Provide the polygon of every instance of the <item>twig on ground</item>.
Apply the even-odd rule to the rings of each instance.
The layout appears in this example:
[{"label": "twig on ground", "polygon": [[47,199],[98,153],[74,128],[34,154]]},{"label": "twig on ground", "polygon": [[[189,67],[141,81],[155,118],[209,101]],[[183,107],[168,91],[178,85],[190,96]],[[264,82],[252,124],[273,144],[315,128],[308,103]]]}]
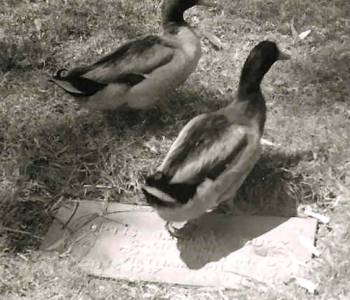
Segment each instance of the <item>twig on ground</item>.
[{"label": "twig on ground", "polygon": [[76,204],[74,208],[73,212],[66,222],[64,224],[62,227],[62,229],[65,229],[66,227],[70,222],[72,220],[78,209],[80,204],[80,202],[76,202]]},{"label": "twig on ground", "polygon": [[22,230],[14,229],[8,227],[2,226],[0,226],[0,230],[2,230],[10,232],[17,233],[30,236],[36,239],[38,239],[42,240],[43,238],[41,237]]}]

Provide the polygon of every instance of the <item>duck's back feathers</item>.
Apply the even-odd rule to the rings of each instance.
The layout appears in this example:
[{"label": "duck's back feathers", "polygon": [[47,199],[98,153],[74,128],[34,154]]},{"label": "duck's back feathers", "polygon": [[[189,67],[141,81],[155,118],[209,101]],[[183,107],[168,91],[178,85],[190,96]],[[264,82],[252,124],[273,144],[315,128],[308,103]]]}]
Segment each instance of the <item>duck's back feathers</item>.
[{"label": "duck's back feathers", "polygon": [[173,177],[175,173],[178,168],[186,159],[190,153],[199,149],[203,149],[207,143],[210,145],[211,140],[208,136],[213,132],[219,130],[223,127],[227,126],[227,119],[220,115],[216,115],[204,114],[196,117],[186,124],[186,126],[182,129],[177,138],[171,147],[160,168],[164,172],[168,173],[168,176]]},{"label": "duck's back feathers", "polygon": [[243,127],[231,123],[223,114],[205,114],[194,119],[186,125],[173,145],[160,168],[160,170],[170,178],[170,183],[174,184],[183,183],[196,183],[200,182],[206,177],[214,180],[225,167],[226,163],[234,158],[247,143],[246,133]]},{"label": "duck's back feathers", "polygon": [[188,202],[197,193],[197,188],[204,180],[208,179],[215,180],[225,169],[228,164],[231,164],[240,157],[240,153],[244,150],[248,142],[248,134],[245,127],[231,123],[223,114],[206,114],[197,117],[190,121],[183,129],[174,143],[159,170],[154,174],[146,178],[146,183],[143,189],[148,203],[155,206],[170,207],[182,205]]},{"label": "duck's back feathers", "polygon": [[146,76],[158,68],[169,63],[174,55],[174,48],[169,41],[157,36],[146,36],[146,37],[128,42],[119,48],[114,52],[104,57],[95,63],[89,66],[75,68],[70,71],[60,70],[51,80],[67,92],[76,97],[83,96],[92,96],[110,84],[122,84],[131,87],[138,84],[148,77]]},{"label": "duck's back feathers", "polygon": [[145,36],[145,37],[131,41],[125,44],[112,53],[104,57],[86,69],[86,72],[81,76],[103,83],[111,83],[117,81],[120,75],[131,74],[149,74],[158,68],[167,64],[170,62],[174,55],[174,48],[171,43],[160,37],[156,36]]}]

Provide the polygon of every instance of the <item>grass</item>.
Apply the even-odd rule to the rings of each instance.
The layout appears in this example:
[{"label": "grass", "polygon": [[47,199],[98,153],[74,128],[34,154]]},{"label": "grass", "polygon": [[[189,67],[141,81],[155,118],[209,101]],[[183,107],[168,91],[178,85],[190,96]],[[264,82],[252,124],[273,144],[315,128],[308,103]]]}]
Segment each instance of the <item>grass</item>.
[{"label": "grass", "polygon": [[[265,147],[263,156],[236,196],[237,207],[248,212],[263,214],[295,215],[301,206],[310,205],[316,210],[331,217],[331,224],[319,228],[317,245],[323,254],[308,265],[305,276],[319,285],[317,299],[348,299],[350,293],[348,247],[350,240],[349,215],[350,155],[349,58],[350,4],[344,0],[310,2],[299,0],[279,1],[275,0],[223,1],[224,13],[218,10],[192,9],[187,15],[190,22],[201,30],[210,29],[226,44],[223,50],[217,51],[206,38],[202,39],[203,55],[196,71],[172,97],[173,113],[156,120],[154,112],[140,113],[124,112],[81,114],[72,99],[47,82],[47,76],[60,68],[91,62],[128,39],[147,33],[157,33],[159,26],[158,1],[105,0],[98,2],[90,0],[56,1],[3,0],[0,16],[0,227],[0,294],[3,299],[307,299],[315,298],[291,283],[272,290],[262,290],[258,287],[238,291],[192,288],[167,285],[103,280],[82,274],[69,256],[48,255],[40,253],[37,248],[51,221],[50,210],[59,199],[95,199],[143,204],[139,186],[143,176],[161,161],[182,126],[194,115],[222,107],[229,102],[236,87],[241,66],[249,51],[258,41],[269,38],[277,41],[282,49],[288,49],[294,58],[290,61],[276,64],[262,83],[269,111],[264,137],[281,146]],[[305,40],[299,40],[296,34],[309,29],[313,30]]]}]

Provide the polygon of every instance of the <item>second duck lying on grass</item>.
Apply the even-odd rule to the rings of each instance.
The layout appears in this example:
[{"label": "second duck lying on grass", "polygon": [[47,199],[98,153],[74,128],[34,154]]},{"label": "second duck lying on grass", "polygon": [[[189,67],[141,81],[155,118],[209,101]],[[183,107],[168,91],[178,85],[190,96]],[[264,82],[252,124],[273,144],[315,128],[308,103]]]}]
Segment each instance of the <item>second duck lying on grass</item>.
[{"label": "second duck lying on grass", "polygon": [[289,59],[288,55],[281,52],[275,43],[270,41],[263,41],[254,48],[249,55],[242,70],[237,94],[233,102],[226,107],[215,112],[202,114],[191,120],[181,131],[161,165],[155,173],[146,178],[146,183],[143,187],[143,191],[149,204],[155,207],[158,213],[167,223],[167,229],[173,235],[178,235],[175,228],[171,227],[171,222],[181,222],[197,218],[223,201],[232,200],[236,192],[252,169],[259,158],[260,152],[260,140],[263,133],[266,116],[266,108],[265,101],[260,88],[261,81],[272,65],[278,60]]},{"label": "second duck lying on grass", "polygon": [[164,34],[160,36],[149,35],[126,43],[115,51],[91,65],[75,68],[69,71],[60,70],[51,80],[67,92],[76,98],[81,106],[88,109],[109,110],[125,105],[135,109],[146,109],[157,103],[161,108],[165,108],[163,100],[168,97],[170,92],[184,82],[197,66],[201,53],[200,40],[184,20],[183,15],[186,10],[196,5],[202,5],[211,6],[211,0],[165,0],[162,6],[162,18]]}]

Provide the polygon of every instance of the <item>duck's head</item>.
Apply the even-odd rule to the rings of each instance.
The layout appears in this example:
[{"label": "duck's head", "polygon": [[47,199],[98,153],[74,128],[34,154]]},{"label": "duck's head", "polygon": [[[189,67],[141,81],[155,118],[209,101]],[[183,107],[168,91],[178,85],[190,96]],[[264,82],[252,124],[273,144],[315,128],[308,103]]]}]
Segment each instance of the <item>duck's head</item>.
[{"label": "duck's head", "polygon": [[286,60],[290,59],[290,55],[285,53],[280,50],[275,42],[265,40],[261,42],[256,46],[252,50],[247,58],[242,71],[240,84],[245,86],[250,85],[255,85],[259,86],[264,76],[269,70],[274,63],[279,60]]},{"label": "duck's head", "polygon": [[215,6],[214,0],[163,0],[161,5],[162,9],[162,20],[163,24],[173,23],[181,25],[187,23],[185,23],[183,15],[186,10],[192,7],[197,5],[210,6]]}]

